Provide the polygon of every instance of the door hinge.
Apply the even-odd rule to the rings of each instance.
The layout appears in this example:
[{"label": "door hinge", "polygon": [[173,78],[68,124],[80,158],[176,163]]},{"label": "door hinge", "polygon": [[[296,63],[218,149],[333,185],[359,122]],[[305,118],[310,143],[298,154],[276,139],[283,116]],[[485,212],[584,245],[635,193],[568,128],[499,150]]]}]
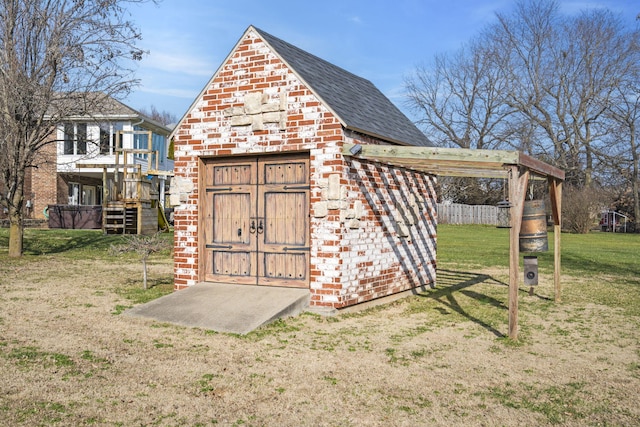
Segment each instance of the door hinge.
[{"label": "door hinge", "polygon": [[231,249],[232,247],[232,245],[221,245],[207,244],[205,245],[207,249]]},{"label": "door hinge", "polygon": [[206,191],[207,193],[211,192],[228,191],[232,191],[232,188],[230,187],[225,187],[223,188],[207,188]]},{"label": "door hinge", "polygon": [[288,251],[308,251],[309,249],[309,247],[287,247],[283,248],[283,251],[287,252]]}]

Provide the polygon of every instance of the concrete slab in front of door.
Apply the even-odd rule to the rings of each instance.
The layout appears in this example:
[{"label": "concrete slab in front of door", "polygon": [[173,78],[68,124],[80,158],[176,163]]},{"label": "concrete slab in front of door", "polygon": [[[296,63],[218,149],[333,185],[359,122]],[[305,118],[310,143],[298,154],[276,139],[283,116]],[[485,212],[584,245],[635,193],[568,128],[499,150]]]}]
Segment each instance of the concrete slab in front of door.
[{"label": "concrete slab in front of door", "polygon": [[298,315],[309,306],[310,294],[309,289],[208,283],[200,283],[194,286],[173,293],[125,311],[125,314],[137,317],[150,318],[162,322],[172,323],[184,326],[208,329],[220,332],[244,334],[279,318]]}]

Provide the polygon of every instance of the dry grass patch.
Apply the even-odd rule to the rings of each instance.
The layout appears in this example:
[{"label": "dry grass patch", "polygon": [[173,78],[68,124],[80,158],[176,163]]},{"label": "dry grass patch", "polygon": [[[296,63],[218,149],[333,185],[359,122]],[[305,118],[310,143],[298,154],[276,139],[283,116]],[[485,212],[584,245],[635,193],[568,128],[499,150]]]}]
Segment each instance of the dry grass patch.
[{"label": "dry grass patch", "polygon": [[[566,277],[564,303],[552,303],[553,287],[544,274],[533,298],[522,288],[520,295],[520,340],[517,344],[505,338],[507,327],[507,272],[499,268],[473,269],[441,265],[439,286],[429,292],[360,312],[328,318],[309,313],[279,321],[244,336],[181,327],[121,315],[122,311],[152,295],[142,292],[139,261],[125,258],[88,260],[45,255],[32,262],[0,258],[0,420],[3,425],[85,425],[108,426],[151,425],[299,426],[540,425],[586,426],[607,425],[638,425],[640,378],[640,319],[628,305],[616,306],[626,295],[612,295],[598,302],[601,283],[617,283],[606,291],[618,293],[625,288],[610,276]],[[150,292],[164,293],[170,288],[172,261],[167,255],[150,259]]]}]

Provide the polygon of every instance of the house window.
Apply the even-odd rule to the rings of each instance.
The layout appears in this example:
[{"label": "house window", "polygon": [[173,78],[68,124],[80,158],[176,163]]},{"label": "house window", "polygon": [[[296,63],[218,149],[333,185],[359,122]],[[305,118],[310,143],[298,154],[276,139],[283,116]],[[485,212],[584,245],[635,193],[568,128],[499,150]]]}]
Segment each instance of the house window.
[{"label": "house window", "polygon": [[82,190],[82,196],[83,194],[82,203],[84,205],[96,205],[96,187],[94,186],[83,185]]},{"label": "house window", "polygon": [[69,183],[68,188],[69,192],[68,199],[68,204],[71,205],[79,205],[80,203],[80,184],[78,183]]},{"label": "house window", "polygon": [[[99,142],[100,146],[100,154],[105,155],[112,155],[115,153],[117,140],[119,131],[122,131],[123,126],[122,123],[102,123],[99,130],[100,134],[100,138]],[[119,142],[119,148],[122,148],[123,142],[121,139]]]},{"label": "house window", "polygon": [[157,152],[157,155],[159,159],[159,163],[164,165],[166,156],[167,155],[166,148],[166,139],[164,136],[154,133],[152,139],[152,149]]},{"label": "house window", "polygon": [[112,144],[111,139],[110,124],[100,125],[100,154],[112,154]]},{"label": "house window", "polygon": [[63,125],[64,137],[64,155],[82,155],[87,153],[87,123],[66,123]]},{"label": "house window", "polygon": [[76,154],[87,154],[87,123],[78,123],[76,126]]},{"label": "house window", "polygon": [[64,123],[64,155],[74,154],[74,127],[73,123]]},{"label": "house window", "polygon": [[[134,141],[133,148],[139,150],[148,150],[149,148],[148,138],[148,134],[144,133],[134,133]],[[139,153],[134,153],[134,157],[141,159],[147,159],[147,154]],[[139,126],[135,126],[133,131],[145,131],[145,129]]]}]

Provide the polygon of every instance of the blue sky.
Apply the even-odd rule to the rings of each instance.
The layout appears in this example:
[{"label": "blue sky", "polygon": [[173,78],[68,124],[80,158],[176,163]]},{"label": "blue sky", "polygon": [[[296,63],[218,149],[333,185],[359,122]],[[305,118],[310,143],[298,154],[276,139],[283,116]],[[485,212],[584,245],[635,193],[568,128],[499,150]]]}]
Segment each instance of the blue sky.
[{"label": "blue sky", "polygon": [[[138,66],[137,76],[142,83],[124,102],[137,109],[155,106],[158,110],[172,112],[180,119],[238,41],[248,26],[253,25],[372,82],[400,108],[408,114],[404,105],[403,87],[405,77],[411,74],[418,64],[430,61],[435,54],[456,50],[486,25],[495,22],[495,12],[508,13],[514,0],[325,0],[318,2],[299,0],[164,0],[159,4],[131,5],[130,12],[143,37],[140,46],[150,52]],[[631,23],[640,11],[640,0],[560,0],[562,12],[571,13],[590,7],[607,7]]]}]

